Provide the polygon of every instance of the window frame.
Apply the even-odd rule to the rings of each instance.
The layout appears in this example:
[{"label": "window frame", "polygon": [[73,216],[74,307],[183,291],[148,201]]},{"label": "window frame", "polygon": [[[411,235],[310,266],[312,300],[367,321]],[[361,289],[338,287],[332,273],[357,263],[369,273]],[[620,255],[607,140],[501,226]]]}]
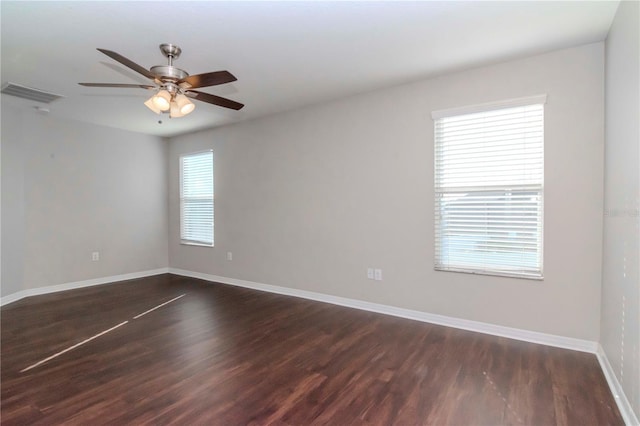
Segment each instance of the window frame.
[{"label": "window frame", "polygon": [[[212,148],[204,150],[181,154],[179,158],[179,199],[180,221],[180,244],[184,245],[206,247],[215,247],[215,178],[214,155]],[[209,152],[211,156],[212,192],[211,196],[212,210],[211,222],[212,226],[211,235],[211,243],[184,238],[184,219],[185,215],[184,202],[186,198],[191,198],[184,196],[184,159],[188,157],[192,157],[204,154]]]},{"label": "window frame", "polygon": [[[465,273],[481,275],[499,276],[523,279],[538,280],[544,280],[544,161],[545,131],[546,95],[539,95],[442,110],[432,112],[434,141],[433,149],[434,157],[434,239],[433,243],[434,251],[434,267],[436,271]],[[489,112],[504,109],[529,106],[542,105],[541,129],[542,133],[540,160],[540,182],[530,186],[531,190],[537,193],[539,198],[536,204],[538,221],[536,227],[538,242],[536,249],[536,268],[533,272],[527,271],[525,266],[519,271],[515,268],[508,270],[510,265],[506,263],[496,265],[492,267],[487,262],[482,267],[468,264],[461,267],[462,261],[457,263],[443,260],[443,255],[437,250],[443,250],[444,230],[440,212],[438,208],[442,209],[442,201],[437,198],[451,194],[456,193],[456,188],[446,191],[446,187],[439,186],[438,174],[443,172],[438,168],[438,157],[439,141],[437,120],[441,119],[477,113]],[[486,185],[469,186],[465,192],[476,194],[492,192],[513,193],[514,189],[523,193],[527,192],[527,184],[515,185],[505,182],[504,185],[497,185],[492,189]],[[491,217],[487,210],[487,217]],[[478,208],[476,212],[482,212]],[[515,249],[512,253],[518,253]]]}]

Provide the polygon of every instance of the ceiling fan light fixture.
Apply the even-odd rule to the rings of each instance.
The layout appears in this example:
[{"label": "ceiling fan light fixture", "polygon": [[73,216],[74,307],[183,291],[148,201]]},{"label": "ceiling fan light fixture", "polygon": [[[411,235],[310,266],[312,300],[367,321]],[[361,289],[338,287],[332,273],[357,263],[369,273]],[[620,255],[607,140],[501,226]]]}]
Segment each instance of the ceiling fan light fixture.
[{"label": "ceiling fan light fixture", "polygon": [[146,106],[152,111],[157,114],[160,114],[162,111],[158,108],[155,105],[153,101],[154,97],[152,97],[145,101],[144,104]]},{"label": "ceiling fan light fixture", "polygon": [[183,94],[180,94],[175,97],[175,103],[176,103],[179,110],[182,115],[186,115],[190,113],[195,109],[195,105]]},{"label": "ceiling fan light fixture", "polygon": [[171,94],[167,90],[161,89],[156,95],[152,97],[152,101],[155,107],[162,111],[166,111],[170,109],[171,105],[170,106],[171,100]]},{"label": "ceiling fan light fixture", "polygon": [[170,104],[170,118],[177,118],[185,116],[182,114],[178,105],[177,102],[173,101]]}]

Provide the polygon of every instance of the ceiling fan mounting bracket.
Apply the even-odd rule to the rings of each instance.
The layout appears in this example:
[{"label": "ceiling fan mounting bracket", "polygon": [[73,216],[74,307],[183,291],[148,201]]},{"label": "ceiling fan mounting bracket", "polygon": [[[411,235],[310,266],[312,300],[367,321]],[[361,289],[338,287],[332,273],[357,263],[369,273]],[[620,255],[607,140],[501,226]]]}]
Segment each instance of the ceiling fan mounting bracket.
[{"label": "ceiling fan mounting bracket", "polygon": [[164,56],[168,58],[170,62],[174,59],[178,59],[181,53],[181,48],[173,44],[168,43],[164,43],[159,45],[159,47]]}]

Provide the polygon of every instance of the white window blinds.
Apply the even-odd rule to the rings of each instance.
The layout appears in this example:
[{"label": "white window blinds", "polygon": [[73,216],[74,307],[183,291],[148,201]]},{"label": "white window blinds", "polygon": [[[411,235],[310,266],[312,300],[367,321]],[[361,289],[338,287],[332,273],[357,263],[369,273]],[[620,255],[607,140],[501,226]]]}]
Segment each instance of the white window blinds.
[{"label": "white window blinds", "polygon": [[462,110],[434,113],[435,125],[435,269],[440,270],[535,278],[542,278],[543,244],[543,183],[544,97],[537,97],[526,102],[511,102],[496,106],[483,106],[467,113]]},{"label": "white window blinds", "polygon": [[214,242],[214,190],[213,155],[211,151],[180,156],[181,186],[180,200],[181,218],[181,242],[187,244],[193,244],[213,246]]}]

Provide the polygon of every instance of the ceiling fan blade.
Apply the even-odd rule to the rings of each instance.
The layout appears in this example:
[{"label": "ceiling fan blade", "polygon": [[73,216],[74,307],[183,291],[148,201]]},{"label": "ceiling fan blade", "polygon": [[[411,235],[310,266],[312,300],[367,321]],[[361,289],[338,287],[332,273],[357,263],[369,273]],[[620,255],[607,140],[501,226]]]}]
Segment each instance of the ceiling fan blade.
[{"label": "ceiling fan blade", "polygon": [[239,110],[244,107],[244,104],[239,103],[235,101],[217,96],[208,93],[190,90],[185,92],[186,95],[197,100],[220,106],[236,110]]},{"label": "ceiling fan blade", "polygon": [[148,70],[130,60],[119,54],[115,52],[105,49],[97,48],[97,50],[117,61],[131,69],[137,72],[150,79],[155,79],[155,75]]},{"label": "ceiling fan blade", "polygon": [[150,85],[128,84],[103,83],[77,83],[80,85],[88,87],[96,87],[119,88],[134,88],[155,89],[157,86]]},{"label": "ceiling fan blade", "polygon": [[194,75],[186,77],[179,81],[177,85],[182,85],[182,83],[187,83],[189,87],[181,86],[188,89],[192,88],[196,88],[205,87],[223,84],[232,82],[237,80],[237,78],[227,71],[215,71],[217,72],[212,72]]}]

